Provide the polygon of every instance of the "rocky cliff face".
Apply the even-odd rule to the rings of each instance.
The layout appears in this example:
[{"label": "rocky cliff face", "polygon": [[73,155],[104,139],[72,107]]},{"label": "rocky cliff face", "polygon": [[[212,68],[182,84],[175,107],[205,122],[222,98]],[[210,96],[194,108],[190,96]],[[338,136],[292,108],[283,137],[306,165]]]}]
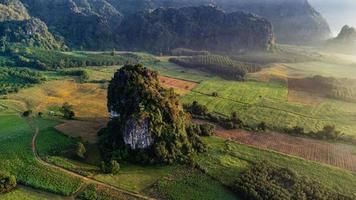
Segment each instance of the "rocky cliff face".
[{"label": "rocky cliff face", "polygon": [[125,144],[130,146],[131,149],[145,149],[151,146],[154,142],[152,135],[149,131],[149,123],[147,119],[139,121],[132,119],[128,119],[125,124],[124,133],[123,132],[123,137]]},{"label": "rocky cliff face", "polygon": [[271,24],[266,20],[258,17],[254,15],[238,12],[227,14],[217,8],[210,6],[202,6],[200,7],[188,7],[177,9],[171,8],[165,9],[163,8],[150,12],[139,13],[124,20],[119,31],[119,41],[121,41],[124,49],[153,51],[156,52],[168,52],[172,49],[177,48],[188,48],[198,50],[221,51],[262,50],[269,50],[274,44],[274,37]]}]

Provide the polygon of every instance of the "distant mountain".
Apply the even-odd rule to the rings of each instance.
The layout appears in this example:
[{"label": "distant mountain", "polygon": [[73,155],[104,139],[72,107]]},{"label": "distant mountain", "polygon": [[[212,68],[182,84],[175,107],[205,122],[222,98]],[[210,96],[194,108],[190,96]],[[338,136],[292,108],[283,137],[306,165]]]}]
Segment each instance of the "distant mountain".
[{"label": "distant mountain", "polygon": [[331,32],[328,24],[321,14],[312,7],[307,0],[146,0],[148,1],[152,1],[156,7],[178,7],[202,5],[215,5],[228,12],[242,11],[254,13],[271,21],[276,35],[276,39],[278,43],[301,44],[311,44],[320,42],[331,37]]},{"label": "distant mountain", "polygon": [[356,53],[356,30],[354,27],[350,27],[347,25],[345,25],[341,30],[337,37],[334,38],[327,41],[326,45],[329,50],[338,51],[344,53]]},{"label": "distant mountain", "polygon": [[345,25],[341,30],[337,37],[334,39],[341,42],[345,42],[347,43],[352,42],[356,42],[356,29],[354,27],[350,27],[347,25]]},{"label": "distant mountain", "polygon": [[152,51],[166,53],[175,48],[187,48],[197,50],[223,51],[260,50],[268,50],[274,45],[274,38],[271,24],[266,20],[258,17],[254,15],[241,12],[237,12],[226,14],[223,11],[211,6],[201,6],[199,7],[186,7],[178,9],[172,8],[161,8],[157,9],[152,12],[141,12],[129,17],[125,18],[121,25],[118,36],[123,49]]},{"label": "distant mountain", "polygon": [[45,23],[40,20],[36,18],[31,17],[28,13],[26,9],[20,1],[16,0],[0,0],[0,31],[1,45],[3,49],[6,45],[14,43],[18,43],[25,44],[31,46],[42,47],[48,49],[59,49],[65,46],[59,41],[49,32],[47,27]]}]

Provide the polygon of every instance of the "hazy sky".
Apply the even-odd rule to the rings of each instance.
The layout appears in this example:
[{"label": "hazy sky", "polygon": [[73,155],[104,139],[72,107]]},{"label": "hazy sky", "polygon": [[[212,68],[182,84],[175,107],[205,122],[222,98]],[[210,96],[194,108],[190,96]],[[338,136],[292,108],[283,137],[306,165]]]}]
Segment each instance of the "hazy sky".
[{"label": "hazy sky", "polygon": [[348,25],[356,27],[356,0],[309,0],[309,1],[327,20],[330,26],[332,31],[335,35],[340,31],[341,27],[347,24]]}]

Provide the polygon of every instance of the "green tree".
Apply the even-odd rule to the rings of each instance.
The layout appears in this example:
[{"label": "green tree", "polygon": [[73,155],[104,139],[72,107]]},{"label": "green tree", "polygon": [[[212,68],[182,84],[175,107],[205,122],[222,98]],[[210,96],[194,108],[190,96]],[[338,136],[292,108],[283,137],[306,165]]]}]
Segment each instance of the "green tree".
[{"label": "green tree", "polygon": [[117,161],[113,160],[110,162],[110,173],[115,175],[119,173],[120,169],[120,165]]},{"label": "green tree", "polygon": [[61,111],[65,119],[70,119],[68,120],[74,119],[75,115],[75,113],[72,105],[71,105],[67,102],[65,102],[62,106],[60,111]]},{"label": "green tree", "polygon": [[79,142],[76,144],[76,146],[75,153],[78,158],[84,159],[85,157],[86,149],[83,143]]},{"label": "green tree", "polygon": [[10,173],[2,172],[0,170],[0,194],[3,193],[9,192],[10,191],[14,188],[15,188],[17,184],[15,176],[8,174]]}]

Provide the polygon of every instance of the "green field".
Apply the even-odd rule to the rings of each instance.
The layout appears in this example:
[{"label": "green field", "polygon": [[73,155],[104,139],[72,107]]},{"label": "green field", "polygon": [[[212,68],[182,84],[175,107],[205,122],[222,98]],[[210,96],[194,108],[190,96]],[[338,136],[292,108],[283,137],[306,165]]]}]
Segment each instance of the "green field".
[{"label": "green field", "polygon": [[[227,116],[236,111],[241,119],[246,123],[253,126],[263,121],[267,123],[269,127],[280,129],[287,127],[291,128],[295,126],[303,127],[308,131],[314,131],[322,129],[326,125],[336,125],[337,129],[341,131],[347,135],[356,136],[356,123],[355,125],[356,104],[329,99],[317,105],[310,105],[300,104],[292,102],[288,102],[288,88],[282,84],[257,82],[252,81],[242,82],[235,82],[216,79],[203,82],[190,93],[183,97],[182,102],[189,103],[196,101],[207,106],[212,111]],[[218,92],[219,96],[215,97],[211,95],[214,92]]]},{"label": "green field", "polygon": [[[1,116],[0,112],[0,153],[1,170],[8,171],[16,176],[19,183],[35,188],[64,195],[70,195],[80,186],[81,182],[79,179],[71,177],[65,174],[39,164],[35,159],[31,149],[31,145],[32,137],[34,133],[34,129],[30,127],[26,120],[14,114]],[[38,124],[47,124],[47,122],[42,122]]]},{"label": "green field", "polygon": [[336,191],[354,198],[356,198],[356,174],[351,172],[323,165],[318,163],[276,153],[271,151],[261,150],[214,137],[204,139],[210,146],[208,153],[197,157],[199,166],[210,175],[216,179],[227,185],[232,185],[241,172],[247,169],[251,165],[264,161],[268,161],[277,165],[290,168],[300,175],[309,177],[327,187]]},{"label": "green field", "polygon": [[174,173],[164,178],[159,180],[150,190],[150,192],[164,198],[169,199],[175,200],[198,199],[213,200],[217,199],[228,200],[236,200],[237,198],[233,193],[220,183],[212,178],[196,170],[191,170],[182,168],[184,169],[175,171]]}]

